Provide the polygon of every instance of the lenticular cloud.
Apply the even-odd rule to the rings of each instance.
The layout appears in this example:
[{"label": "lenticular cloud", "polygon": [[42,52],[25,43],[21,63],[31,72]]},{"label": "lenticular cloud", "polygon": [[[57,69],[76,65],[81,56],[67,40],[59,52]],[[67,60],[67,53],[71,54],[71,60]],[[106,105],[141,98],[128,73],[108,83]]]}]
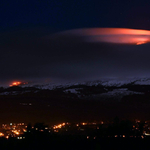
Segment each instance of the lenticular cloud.
[{"label": "lenticular cloud", "polygon": [[125,28],[89,28],[85,29],[77,29],[63,32],[63,34],[69,34],[83,37],[86,41],[91,42],[103,42],[123,44],[133,44],[137,45],[144,44],[150,42],[150,31],[146,30],[129,29]]}]

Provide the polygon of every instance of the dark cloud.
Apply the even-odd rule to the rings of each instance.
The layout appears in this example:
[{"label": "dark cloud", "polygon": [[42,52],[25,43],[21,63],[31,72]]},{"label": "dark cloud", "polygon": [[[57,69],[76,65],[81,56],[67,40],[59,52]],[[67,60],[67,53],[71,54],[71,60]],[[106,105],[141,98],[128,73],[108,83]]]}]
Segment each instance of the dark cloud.
[{"label": "dark cloud", "polygon": [[150,76],[150,62],[149,58],[150,52],[150,44],[136,45],[114,44],[110,43],[96,42],[88,42],[84,40],[84,37],[77,34],[53,34],[46,32],[42,29],[39,30],[32,30],[16,31],[7,33],[3,33],[0,38],[1,41],[0,46],[1,55],[0,56],[0,68],[1,72],[0,76],[1,82],[5,80],[14,80],[21,79],[25,80],[34,79],[42,79],[46,78],[64,80],[78,80],[93,79],[97,79],[101,77],[109,77],[132,76]]}]

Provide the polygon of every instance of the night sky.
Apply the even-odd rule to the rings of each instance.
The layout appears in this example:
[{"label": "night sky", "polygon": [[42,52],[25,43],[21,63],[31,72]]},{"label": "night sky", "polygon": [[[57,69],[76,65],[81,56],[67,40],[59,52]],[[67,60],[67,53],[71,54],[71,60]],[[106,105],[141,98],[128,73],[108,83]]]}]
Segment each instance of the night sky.
[{"label": "night sky", "polygon": [[[122,1],[120,0],[72,0],[20,0],[2,0],[0,3],[0,54],[0,85],[16,80],[40,82],[61,82],[91,80],[96,80],[105,77],[141,77],[150,76],[150,50],[150,35],[148,31],[141,34],[125,34],[121,32],[118,37],[114,28],[125,28],[150,30],[150,4],[149,0],[131,0]],[[145,39],[143,43],[138,44],[139,41],[132,43],[133,38],[137,40]],[[111,31],[106,31],[102,34],[104,28],[111,28]],[[113,30],[113,35],[108,33]],[[100,31],[94,31],[99,28],[100,28]],[[127,42],[124,38],[128,39]]]}]

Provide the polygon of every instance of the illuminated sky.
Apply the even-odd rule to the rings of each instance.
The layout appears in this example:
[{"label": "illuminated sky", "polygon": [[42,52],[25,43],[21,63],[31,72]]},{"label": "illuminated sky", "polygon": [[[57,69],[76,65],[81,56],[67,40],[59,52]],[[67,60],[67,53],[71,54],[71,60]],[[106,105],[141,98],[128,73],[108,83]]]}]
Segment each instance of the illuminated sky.
[{"label": "illuminated sky", "polygon": [[[58,84],[63,82],[74,81],[96,80],[106,77],[124,78],[129,77],[150,77],[150,8],[150,0],[63,0],[1,0],[0,3],[0,86],[4,84],[13,85],[27,83],[48,83],[52,82]],[[49,119],[50,118],[60,120],[60,118],[81,118],[98,116],[115,116],[115,114],[120,114],[120,110],[130,112],[128,105],[124,108],[123,104],[121,108],[117,103],[118,110],[111,105],[106,108],[100,103],[93,103],[89,102],[83,103],[69,100],[69,104],[64,104],[64,109],[61,105],[67,101],[64,101],[55,107],[56,101],[47,110],[43,104],[42,106],[43,100],[40,104],[43,108],[33,107],[28,112],[25,108],[19,107],[19,101],[13,101],[8,99],[8,101],[1,101],[5,103],[1,107],[1,121],[15,119],[25,121],[28,117],[32,120],[40,120],[44,117]],[[147,109],[144,108],[149,105],[144,105],[143,110],[137,109],[137,105],[131,112],[136,113],[141,115],[144,111],[147,117],[148,116]],[[19,117],[15,117],[17,113]],[[91,111],[87,110],[89,107]]]},{"label": "illuminated sky", "polygon": [[82,0],[78,1],[74,0],[70,1],[66,0],[51,0],[25,0],[21,1],[17,0],[14,1],[8,0],[0,2],[0,11],[1,15],[0,20],[0,49],[1,53],[0,58],[0,68],[1,72],[0,77],[0,83],[10,80],[11,81],[26,81],[30,80],[43,81],[61,81],[90,79],[97,79],[103,77],[149,76],[150,76],[149,58],[150,54],[150,43],[149,45],[150,37],[150,11],[149,7],[150,3],[148,0],[143,1],[135,0],[131,1],[107,0],[103,1],[97,0]]},{"label": "illuminated sky", "polygon": [[87,42],[102,42],[107,43],[124,44],[134,44],[138,45],[148,43],[150,42],[150,31],[146,30],[129,29],[123,28],[91,28],[87,29],[87,28],[85,29],[79,29],[67,31],[62,33],[62,34],[67,35],[72,34],[76,36],[83,36]]}]

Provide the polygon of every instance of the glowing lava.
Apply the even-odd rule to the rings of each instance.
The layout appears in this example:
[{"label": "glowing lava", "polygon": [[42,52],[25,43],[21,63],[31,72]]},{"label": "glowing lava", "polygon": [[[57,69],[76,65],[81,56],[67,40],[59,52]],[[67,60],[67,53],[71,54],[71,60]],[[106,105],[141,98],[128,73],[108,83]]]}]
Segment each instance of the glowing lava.
[{"label": "glowing lava", "polygon": [[17,86],[21,84],[21,82],[14,82],[9,86]]},{"label": "glowing lava", "polygon": [[8,86],[16,86],[28,84],[28,82],[24,82],[16,81],[18,82],[14,82]]}]

